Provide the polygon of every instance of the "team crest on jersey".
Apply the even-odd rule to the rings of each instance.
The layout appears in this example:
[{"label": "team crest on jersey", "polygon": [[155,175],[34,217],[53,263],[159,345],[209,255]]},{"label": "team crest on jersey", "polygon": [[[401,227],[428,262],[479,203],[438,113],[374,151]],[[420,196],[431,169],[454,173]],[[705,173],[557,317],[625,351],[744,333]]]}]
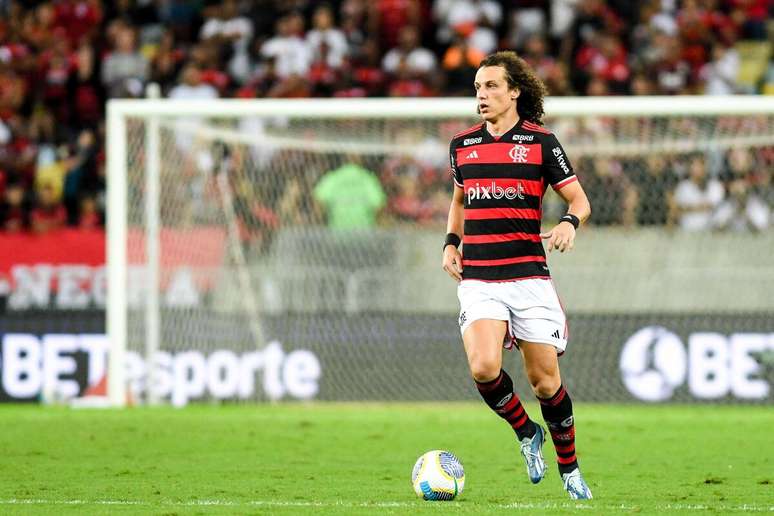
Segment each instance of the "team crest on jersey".
[{"label": "team crest on jersey", "polygon": [[516,144],[509,152],[509,156],[514,163],[526,163],[528,159],[528,155],[529,149],[525,146]]}]

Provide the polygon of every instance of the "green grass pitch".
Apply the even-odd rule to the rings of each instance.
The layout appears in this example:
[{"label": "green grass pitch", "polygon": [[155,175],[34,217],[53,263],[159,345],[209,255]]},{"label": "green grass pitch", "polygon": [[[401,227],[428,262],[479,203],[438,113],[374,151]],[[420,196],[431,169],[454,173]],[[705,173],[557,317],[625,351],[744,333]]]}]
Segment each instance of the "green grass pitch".
[{"label": "green grass pitch", "polygon": [[[579,458],[595,499],[584,503],[570,501],[561,487],[550,440],[544,450],[551,467],[540,485],[530,485],[510,429],[481,403],[373,404],[317,404],[300,404],[135,408],[124,410],[99,410],[30,406],[0,406],[0,514],[438,514],[550,514],[576,512],[587,514],[630,513],[726,513],[774,511],[774,410],[769,406],[639,406],[576,404]],[[410,482],[411,469],[419,454],[434,448],[450,450],[462,459],[466,472],[465,491],[454,502],[424,502],[415,497]],[[526,408],[539,419],[539,408],[533,404]]]}]

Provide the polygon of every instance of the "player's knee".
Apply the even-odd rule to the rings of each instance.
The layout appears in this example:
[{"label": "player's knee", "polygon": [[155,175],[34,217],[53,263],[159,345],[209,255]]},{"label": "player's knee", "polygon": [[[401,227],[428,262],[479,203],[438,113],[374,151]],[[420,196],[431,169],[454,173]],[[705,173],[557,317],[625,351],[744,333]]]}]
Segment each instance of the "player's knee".
[{"label": "player's knee", "polygon": [[533,391],[536,396],[540,398],[549,398],[554,395],[561,385],[561,380],[553,376],[542,372],[539,372],[528,375],[529,380]]},{"label": "player's knee", "polygon": [[477,382],[481,383],[493,380],[498,377],[500,370],[500,364],[497,360],[484,358],[476,358],[470,361],[470,369],[473,379]]}]

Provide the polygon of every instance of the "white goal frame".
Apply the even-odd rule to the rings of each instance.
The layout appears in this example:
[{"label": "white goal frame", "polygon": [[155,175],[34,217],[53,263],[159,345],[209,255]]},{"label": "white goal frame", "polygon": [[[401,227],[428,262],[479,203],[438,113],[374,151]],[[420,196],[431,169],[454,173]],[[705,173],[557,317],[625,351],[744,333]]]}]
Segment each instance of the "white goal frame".
[{"label": "white goal frame", "polygon": [[[128,162],[127,119],[137,117],[147,120],[145,143],[147,151],[145,178],[146,197],[145,218],[147,270],[146,277],[150,286],[146,300],[146,355],[150,357],[159,349],[160,331],[160,304],[159,281],[160,235],[159,212],[160,126],[164,119],[181,116],[196,116],[226,118],[254,116],[314,119],[397,118],[471,118],[475,112],[475,100],[471,98],[395,99],[371,99],[220,99],[207,101],[154,99],[112,99],[107,104],[107,206],[106,220],[107,240],[107,299],[106,324],[109,346],[108,369],[108,396],[111,406],[124,406],[127,402],[124,359],[127,343],[127,237],[128,195],[127,172]],[[552,117],[618,116],[737,115],[774,114],[774,97],[758,96],[646,96],[642,97],[559,97],[546,99],[545,112]]]}]

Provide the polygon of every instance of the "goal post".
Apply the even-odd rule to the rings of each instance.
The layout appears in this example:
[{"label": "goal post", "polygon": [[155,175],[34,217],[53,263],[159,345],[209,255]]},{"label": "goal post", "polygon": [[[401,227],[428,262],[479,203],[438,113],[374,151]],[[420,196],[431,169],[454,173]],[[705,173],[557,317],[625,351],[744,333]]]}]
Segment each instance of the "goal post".
[{"label": "goal post", "polygon": [[[374,339],[362,348],[342,346],[338,360],[352,362],[351,369],[344,366],[331,393],[352,391],[355,398],[368,374],[401,375],[386,364],[370,364],[365,348],[391,338],[392,314],[431,313],[454,317],[455,303],[446,278],[425,266],[439,258],[430,243],[443,232],[438,206],[444,196],[436,178],[448,172],[448,145],[451,134],[476,122],[475,101],[468,98],[417,99],[109,100],[107,110],[107,276],[108,394],[111,404],[123,407],[129,399],[152,403],[163,399],[179,405],[194,399],[280,399],[289,395],[308,399],[321,365],[302,350],[286,353],[277,339],[298,337],[294,328],[301,326],[331,350],[341,341]],[[583,166],[600,157],[641,164],[652,154],[685,157],[701,152],[713,159],[730,149],[774,149],[774,97],[756,96],[708,97],[660,97],[548,98],[545,104],[547,125],[556,132],[583,181]],[[602,268],[580,249],[580,266],[555,264],[556,276],[573,273],[574,282],[561,292],[573,302],[585,288],[596,313],[722,311],[724,298],[741,275],[720,258],[712,265],[678,263],[679,273],[654,260],[619,265],[620,279],[630,266],[644,277],[632,282],[634,302],[626,306],[601,294]],[[428,215],[407,215],[399,204],[381,209],[390,213],[376,227],[342,230],[327,227],[316,188],[322,175],[350,161],[393,181],[383,194],[388,200],[416,197],[416,187],[432,189],[432,199],[421,199]],[[754,256],[771,243],[770,234],[744,244],[738,234],[689,234],[687,240],[714,249],[747,246]],[[727,286],[692,299],[680,293],[678,273],[707,282],[716,270]],[[614,222],[589,237],[599,249],[612,250],[615,231],[634,231]],[[671,233],[658,229],[636,232],[634,255]],[[660,303],[652,282],[656,275],[675,288],[671,300]],[[747,312],[766,313],[773,305],[762,295],[740,304]],[[418,389],[408,383],[383,399],[416,399]],[[368,338],[368,330],[351,330],[359,313],[382,333]],[[771,266],[752,257],[757,271],[773,272]],[[367,389],[361,393],[366,400],[377,396]],[[691,255],[673,256],[675,264]]]}]

